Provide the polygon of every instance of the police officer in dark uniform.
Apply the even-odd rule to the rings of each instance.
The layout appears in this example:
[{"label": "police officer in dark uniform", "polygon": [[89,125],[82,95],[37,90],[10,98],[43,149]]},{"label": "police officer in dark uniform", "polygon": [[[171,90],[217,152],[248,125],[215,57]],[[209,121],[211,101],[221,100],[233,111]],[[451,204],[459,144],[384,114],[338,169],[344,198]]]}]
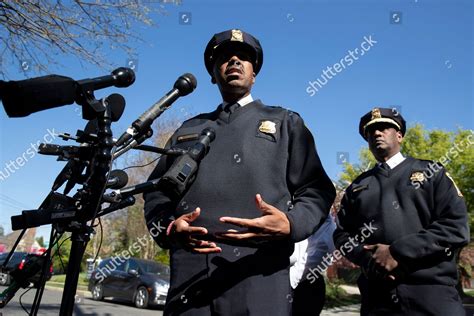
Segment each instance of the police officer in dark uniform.
[{"label": "police officer in dark uniform", "polygon": [[[362,297],[361,315],[437,315],[441,316],[452,315],[460,316],[465,314],[459,295],[455,288],[457,281],[456,255],[462,247],[468,243],[469,235],[466,206],[461,193],[447,171],[438,163],[403,156],[399,150],[406,130],[405,121],[398,111],[385,108],[375,108],[361,118],[359,128],[360,135],[369,143],[369,148],[379,163],[372,169],[361,174],[347,189],[343,198],[338,216],[338,227],[333,235],[336,247],[346,249],[346,257],[361,267],[363,273],[358,281]],[[361,230],[368,225],[372,225],[372,234],[361,236]]]},{"label": "police officer in dark uniform", "polygon": [[[187,148],[195,143],[202,130],[209,127],[215,129],[216,137],[211,144],[209,153],[201,160],[196,178],[184,195],[176,198],[161,190],[145,194],[145,217],[149,228],[157,223],[168,228],[166,234],[159,234],[155,239],[161,247],[171,248],[171,282],[164,315],[290,315],[292,298],[289,277],[289,259],[295,242],[308,238],[324,221],[335,196],[335,189],[322,166],[311,134],[298,114],[279,107],[270,107],[252,98],[251,89],[263,64],[263,52],[259,41],[248,33],[235,29],[215,34],[206,47],[204,58],[212,83],[217,84],[224,101],[212,112],[199,115],[185,122],[170,139],[168,146]],[[168,157],[163,157],[151,175],[151,179],[160,178],[174,161]]]}]

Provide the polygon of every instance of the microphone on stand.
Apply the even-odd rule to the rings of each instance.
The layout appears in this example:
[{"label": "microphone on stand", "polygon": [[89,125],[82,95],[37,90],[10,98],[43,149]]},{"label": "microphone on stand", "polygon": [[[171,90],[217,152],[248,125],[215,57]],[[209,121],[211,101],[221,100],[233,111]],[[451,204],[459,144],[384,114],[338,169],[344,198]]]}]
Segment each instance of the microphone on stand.
[{"label": "microphone on stand", "polygon": [[8,116],[11,117],[23,117],[35,112],[70,104],[76,102],[82,98],[84,93],[113,86],[122,88],[130,86],[135,80],[135,75],[132,69],[122,67],[113,71],[110,75],[94,78],[76,81],[68,77],[56,75],[51,75],[18,81],[4,81],[0,80],[0,99]]},{"label": "microphone on stand", "polygon": [[122,170],[118,169],[114,170],[110,172],[106,187],[112,189],[120,189],[126,186],[128,182],[128,176],[126,172]]},{"label": "microphone on stand", "polygon": [[167,190],[171,193],[180,196],[190,185],[193,182],[197,172],[200,161],[205,157],[209,150],[210,144],[215,138],[215,131],[211,128],[205,128],[201,133],[200,139],[185,153],[177,157],[173,164],[168,170],[160,179],[156,179],[110,192],[103,195],[103,201],[111,203],[115,203],[119,202],[125,198],[137,194],[159,189]]},{"label": "microphone on stand", "polygon": [[180,96],[184,96],[192,92],[197,87],[197,81],[193,74],[187,73],[178,78],[174,85],[173,89],[170,91],[163,97],[145,112],[129,127],[125,133],[123,133],[116,143],[116,146],[119,147],[128,142],[132,139],[140,136],[147,131],[155,119],[161,115],[164,111],[170,107],[173,102],[177,100]]}]

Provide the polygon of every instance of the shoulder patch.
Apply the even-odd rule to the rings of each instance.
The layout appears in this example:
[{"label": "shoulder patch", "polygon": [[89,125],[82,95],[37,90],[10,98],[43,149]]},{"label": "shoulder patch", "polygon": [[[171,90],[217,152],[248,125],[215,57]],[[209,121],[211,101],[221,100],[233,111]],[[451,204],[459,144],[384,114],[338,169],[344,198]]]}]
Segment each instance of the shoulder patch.
[{"label": "shoulder patch", "polygon": [[463,195],[459,188],[458,187],[454,180],[449,173],[450,172],[447,172],[445,173],[447,177],[451,180],[454,186],[457,191],[457,193],[459,197],[463,197]]}]

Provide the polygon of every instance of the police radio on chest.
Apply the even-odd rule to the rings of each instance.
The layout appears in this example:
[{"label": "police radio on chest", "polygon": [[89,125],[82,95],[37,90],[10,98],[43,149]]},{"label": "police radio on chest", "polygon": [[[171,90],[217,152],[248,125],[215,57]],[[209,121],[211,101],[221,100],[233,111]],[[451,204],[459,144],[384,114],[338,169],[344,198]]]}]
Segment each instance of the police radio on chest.
[{"label": "police radio on chest", "polygon": [[199,163],[208,152],[210,143],[215,139],[215,131],[211,128],[207,128],[202,131],[199,141],[184,154],[175,159],[174,163],[162,177],[160,183],[162,185],[176,195],[181,196],[189,186],[195,178]]}]

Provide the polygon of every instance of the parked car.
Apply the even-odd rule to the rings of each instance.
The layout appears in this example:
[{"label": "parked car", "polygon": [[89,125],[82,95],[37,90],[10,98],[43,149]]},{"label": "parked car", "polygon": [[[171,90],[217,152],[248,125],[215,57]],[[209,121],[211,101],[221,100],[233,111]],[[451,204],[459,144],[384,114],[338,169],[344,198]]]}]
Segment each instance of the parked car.
[{"label": "parked car", "polygon": [[[23,270],[27,261],[32,260],[36,260],[42,255],[23,252],[14,252],[11,258],[4,269],[0,271],[0,285],[8,286],[12,282],[11,272],[16,269]],[[33,283],[33,287],[38,287],[40,281],[41,275],[41,271],[38,271],[36,274],[29,278],[30,283]],[[50,280],[53,273],[53,268],[52,263],[47,272],[46,277],[46,281]],[[6,259],[9,253],[0,254],[0,267],[2,266]]]},{"label": "parked car", "polygon": [[137,308],[146,308],[149,306],[154,306],[165,305],[167,294],[169,288],[170,272],[169,266],[149,260],[133,258],[128,258],[112,257],[101,261],[98,267],[92,272],[88,287],[94,300],[101,300],[105,297],[112,297],[124,299],[133,302]]}]

